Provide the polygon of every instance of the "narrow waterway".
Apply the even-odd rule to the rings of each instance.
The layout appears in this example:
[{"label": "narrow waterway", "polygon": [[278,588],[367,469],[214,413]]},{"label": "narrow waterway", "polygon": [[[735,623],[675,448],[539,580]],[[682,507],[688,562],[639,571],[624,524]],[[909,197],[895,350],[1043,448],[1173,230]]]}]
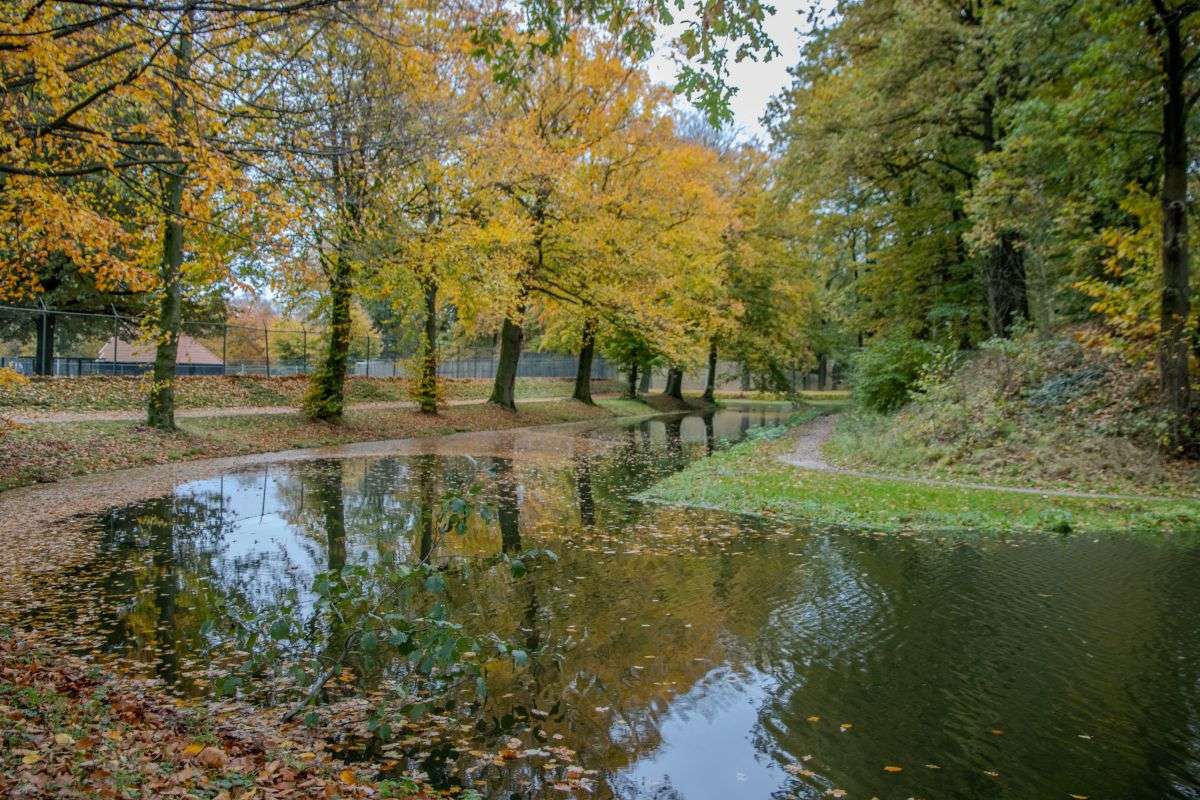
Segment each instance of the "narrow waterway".
[{"label": "narrow waterway", "polygon": [[[46,576],[25,611],[25,621],[134,673],[157,676],[186,696],[213,691],[213,642],[271,605],[310,606],[319,573],[366,564],[467,564],[447,572],[446,615],[466,630],[516,643],[529,657],[524,667],[488,672],[487,701],[474,708],[462,740],[404,755],[445,787],[467,778],[486,797],[563,797],[558,770],[532,758],[496,763],[471,756],[518,738],[522,748],[569,748],[598,798],[976,798],[1198,798],[1200,785],[1200,547],[1195,542],[1131,536],[957,537],[829,532],[717,513],[644,505],[629,498],[656,480],[761,426],[777,425],[783,412],[754,408],[553,430],[453,437],[388,453],[261,465],[181,485],[164,497],[116,507],[94,517],[94,551],[62,574]],[[438,536],[428,523],[433,505],[476,486],[486,514],[472,518],[464,532]],[[503,556],[545,552],[518,575]]]}]

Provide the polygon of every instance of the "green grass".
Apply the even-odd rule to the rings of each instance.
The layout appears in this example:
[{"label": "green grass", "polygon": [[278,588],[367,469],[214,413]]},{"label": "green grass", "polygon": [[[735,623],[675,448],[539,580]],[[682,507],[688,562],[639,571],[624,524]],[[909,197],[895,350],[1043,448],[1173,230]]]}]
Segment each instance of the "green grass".
[{"label": "green grass", "polygon": [[[803,470],[780,462],[777,457],[791,448],[790,436],[776,428],[698,462],[654,485],[637,499],[676,505],[710,508],[823,525],[890,531],[904,530],[1041,532],[1160,531],[1180,532],[1200,530],[1200,502],[1188,500],[1115,500],[1048,496],[1024,493],[922,485],[900,480],[870,479],[834,473]],[[818,411],[810,411],[793,416],[792,425],[812,418]]]},{"label": "green grass", "polygon": [[597,398],[595,402],[598,406],[607,410],[619,417],[629,417],[661,413],[640,399],[636,400],[622,397],[623,398]]}]

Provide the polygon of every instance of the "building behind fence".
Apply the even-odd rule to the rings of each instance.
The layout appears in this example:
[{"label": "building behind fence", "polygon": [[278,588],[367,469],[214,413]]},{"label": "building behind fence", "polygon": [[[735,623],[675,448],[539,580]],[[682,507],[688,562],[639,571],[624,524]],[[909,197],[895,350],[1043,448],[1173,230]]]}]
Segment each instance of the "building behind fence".
[{"label": "building behind fence", "polygon": [[[120,315],[0,306],[0,365],[26,375],[73,377],[97,375],[136,376],[151,371],[156,347],[142,339],[139,319]],[[221,322],[183,322],[176,368],[179,375],[239,375],[272,376],[306,375],[318,366],[323,352],[321,330],[258,328]],[[351,345],[350,374],[371,377],[407,377],[408,354],[389,352],[378,335],[355,338]],[[448,348],[442,349],[438,374],[445,378],[494,379],[498,362],[495,348]],[[523,352],[517,369],[520,377],[575,377],[578,361],[575,355],[547,352]],[[616,370],[600,356],[593,360],[592,376],[596,379],[616,378]]]},{"label": "building behind fence", "polygon": [[[117,314],[70,312],[41,308],[0,307],[0,365],[27,375],[73,377],[97,375],[136,376],[151,371],[156,348],[142,339],[140,320]],[[224,375],[285,376],[309,374],[319,364],[322,353],[322,330],[257,328],[226,322],[183,322],[176,370],[179,375]],[[349,368],[353,376],[407,378],[408,355],[390,352],[377,334],[353,340]],[[493,380],[497,369],[497,351],[494,347],[464,348],[447,347],[440,352],[439,373],[443,378]],[[571,353],[523,352],[518,363],[518,377],[574,378],[578,359]],[[716,387],[720,392],[747,389],[738,362],[718,362]],[[816,373],[792,371],[791,382],[796,390],[822,388]],[[619,379],[616,367],[597,355],[591,372],[594,379]],[[706,369],[685,372],[683,387],[690,392],[701,391],[705,386]],[[643,377],[642,391],[660,391],[665,385],[666,369],[652,370],[648,383]]]}]

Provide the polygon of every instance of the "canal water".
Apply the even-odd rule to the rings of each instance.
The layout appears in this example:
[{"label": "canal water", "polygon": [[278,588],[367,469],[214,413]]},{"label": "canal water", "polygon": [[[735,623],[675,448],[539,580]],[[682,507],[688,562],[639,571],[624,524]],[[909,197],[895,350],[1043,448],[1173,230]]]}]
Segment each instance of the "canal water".
[{"label": "canal water", "polygon": [[[1140,536],[955,536],[830,531],[706,511],[664,508],[631,499],[656,480],[760,428],[780,424],[782,412],[755,408],[531,432],[448,437],[423,451],[265,465],[182,485],[170,495],[97,514],[89,563],[48,579],[26,611],[28,624],[55,630],[128,671],[159,677],[184,696],[213,691],[213,643],[267,606],[287,601],[301,612],[313,604],[314,581],[326,570],[423,562],[444,566],[446,614],[470,633],[498,637],[525,652],[522,665],[488,671],[487,700],[457,707],[471,742],[424,748],[406,759],[445,787],[464,777],[485,797],[565,797],[574,792],[600,798],[1188,798],[1200,797],[1200,552],[1195,541]],[[431,506],[475,487],[479,509],[462,532],[430,530]],[[566,787],[552,754],[566,751],[587,777]],[[552,758],[490,758],[505,742]]]}]

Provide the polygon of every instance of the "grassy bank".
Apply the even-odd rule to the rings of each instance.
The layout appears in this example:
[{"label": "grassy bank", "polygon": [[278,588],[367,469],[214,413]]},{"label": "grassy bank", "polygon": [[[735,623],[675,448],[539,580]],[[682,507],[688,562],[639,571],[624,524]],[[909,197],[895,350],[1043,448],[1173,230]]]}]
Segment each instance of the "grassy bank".
[{"label": "grassy bank", "polygon": [[[125,377],[97,376],[77,378],[32,378],[28,382],[0,385],[0,412],[19,410],[64,411],[96,411],[139,410],[145,407],[149,377]],[[299,406],[307,385],[307,376],[266,377],[250,376],[183,376],[177,382],[177,405],[181,408],[239,408],[259,406]],[[351,377],[347,380],[346,393],[349,402],[410,401],[410,381],[402,378]],[[556,378],[517,378],[516,399],[570,396],[573,380]],[[466,380],[444,379],[443,384],[447,400],[487,399],[492,387],[491,380]],[[615,381],[594,381],[594,393],[618,392],[622,388]]]},{"label": "grassy bank", "polygon": [[[762,515],[802,522],[890,531],[913,530],[1042,531],[1046,532],[1138,530],[1155,531],[1189,531],[1200,527],[1200,502],[1189,500],[1108,500],[922,485],[900,480],[875,479],[795,468],[780,461],[779,457],[792,449],[794,432],[776,428],[698,462],[652,486],[639,498],[649,501]],[[792,418],[793,426],[811,420],[820,412],[813,408]]]},{"label": "grassy bank", "polygon": [[1069,332],[1053,339],[1027,335],[1013,341],[997,342],[977,352],[959,355],[954,366],[921,381],[911,401],[894,413],[878,414],[860,410],[844,415],[825,449],[825,455],[840,466],[866,471],[1016,486],[1038,486],[1106,493],[1200,496],[1200,462],[1167,456],[1160,445],[1165,426],[1155,374],[1148,365],[1137,366],[1092,347],[1082,346]]},{"label": "grassy bank", "polygon": [[513,413],[484,403],[448,407],[434,418],[406,409],[378,409],[350,410],[341,425],[308,422],[298,414],[180,419],[179,431],[167,435],[133,422],[95,422],[21,426],[0,436],[0,490],[33,483],[54,481],[72,476],[152,464],[365,441],[501,429],[653,413],[649,407],[637,401],[602,400],[597,407],[568,400],[530,404]]}]

